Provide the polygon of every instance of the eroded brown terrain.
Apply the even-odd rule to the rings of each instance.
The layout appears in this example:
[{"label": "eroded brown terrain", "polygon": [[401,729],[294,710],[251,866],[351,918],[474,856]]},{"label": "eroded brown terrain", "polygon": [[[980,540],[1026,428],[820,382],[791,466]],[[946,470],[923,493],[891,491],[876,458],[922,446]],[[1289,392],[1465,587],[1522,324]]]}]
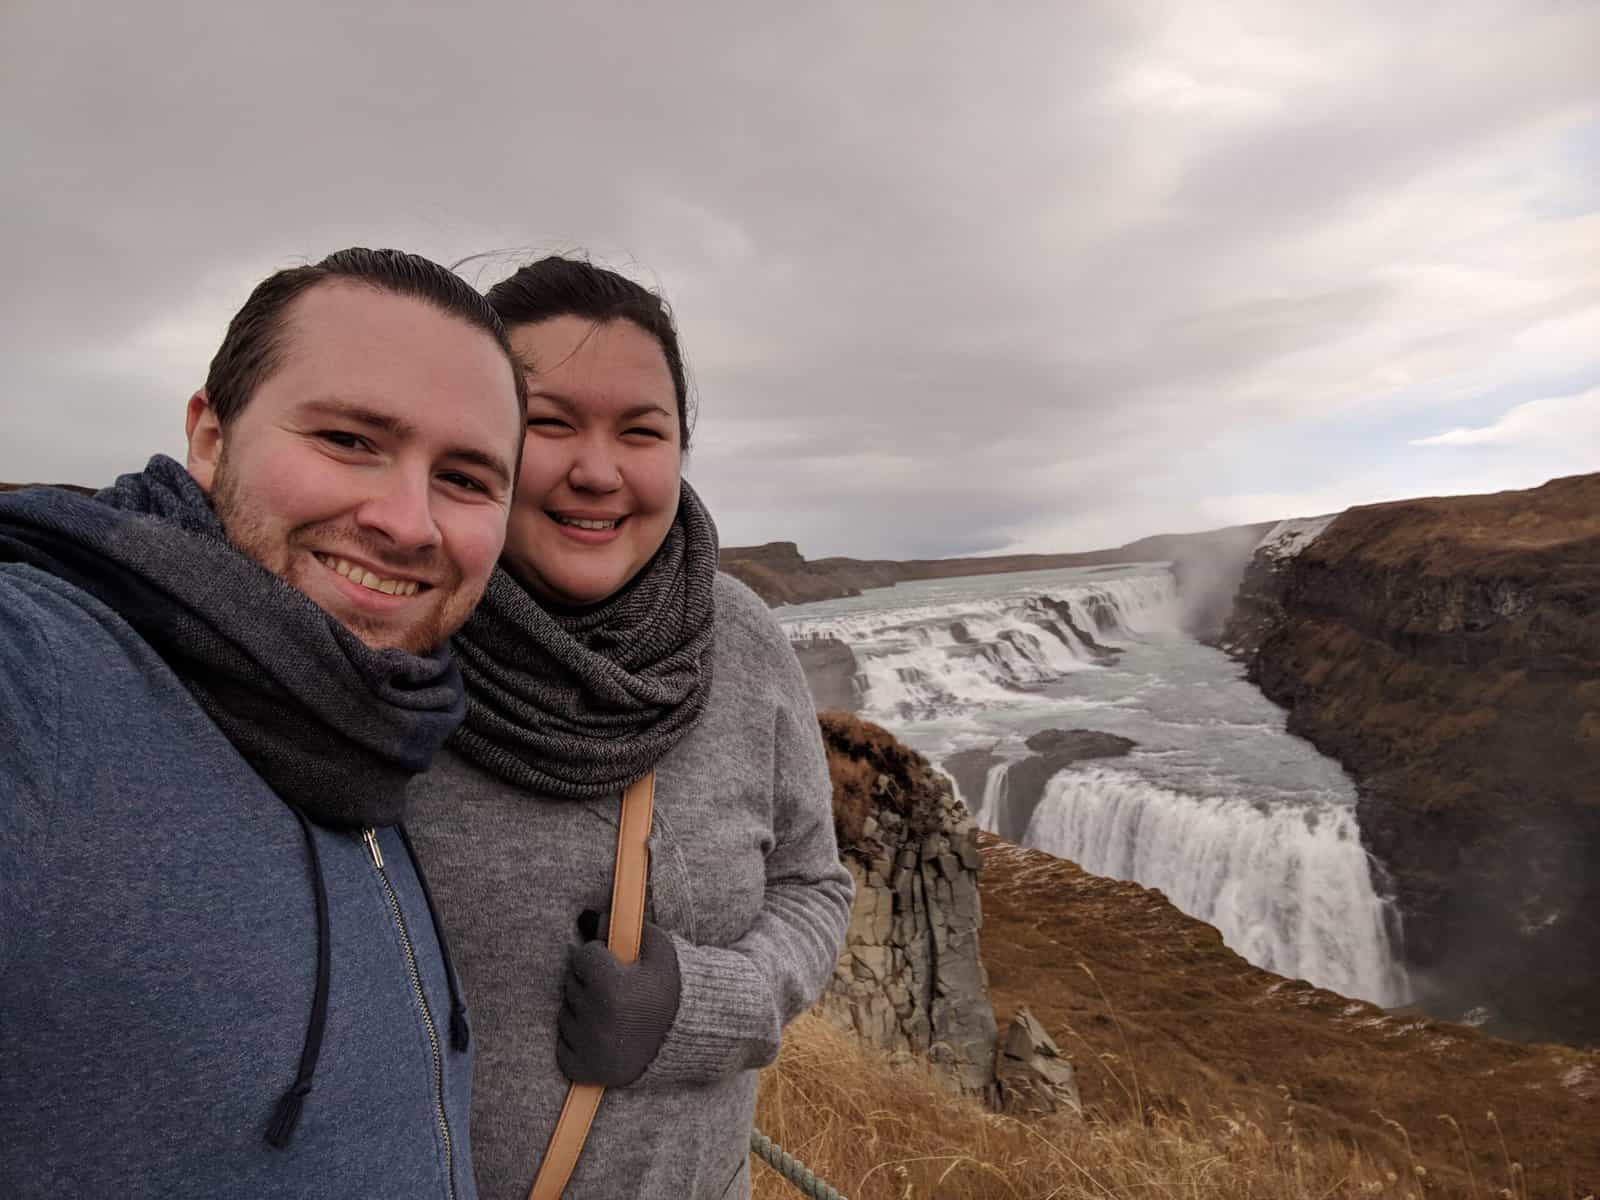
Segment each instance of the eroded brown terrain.
[{"label": "eroded brown terrain", "polygon": [[1470,1028],[1406,1013],[1396,1014],[1253,967],[1223,944],[1217,930],[1180,912],[1157,891],[1088,874],[1073,864],[983,835],[981,950],[1001,1028],[1019,1006],[1027,1005],[1074,1060],[1085,1104],[1111,1113],[1187,1113],[1224,1121],[1238,1113],[1266,1125],[1337,1138],[1401,1164],[1414,1161],[1426,1168],[1429,1194],[1474,1194],[1471,1181],[1506,1180],[1509,1160],[1520,1164],[1529,1197],[1576,1198],[1600,1191],[1600,1053],[1553,1044],[1525,1044],[1496,1039]]}]

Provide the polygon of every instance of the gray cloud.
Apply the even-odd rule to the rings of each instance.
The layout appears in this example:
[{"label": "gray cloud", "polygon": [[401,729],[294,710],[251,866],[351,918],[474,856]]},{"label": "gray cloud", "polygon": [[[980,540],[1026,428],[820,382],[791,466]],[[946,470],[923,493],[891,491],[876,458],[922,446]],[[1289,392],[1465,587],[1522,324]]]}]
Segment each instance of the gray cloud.
[{"label": "gray cloud", "polygon": [[[0,302],[5,417],[0,476],[96,481],[180,443],[181,405],[247,288],[270,269],[352,243],[401,245],[447,261],[495,247],[516,251],[473,269],[488,283],[528,252],[583,247],[665,289],[676,305],[703,406],[691,471],[731,542],[792,538],[809,554],[907,555],[1072,548],[1364,499],[1473,486],[1425,438],[1498,420],[1483,398],[1560,377],[1547,396],[1580,394],[1600,377],[1600,280],[1593,161],[1570,151],[1573,138],[1600,127],[1589,49],[1600,36],[1600,9],[1564,2],[1427,7],[1101,4],[970,5],[414,6],[25,5],[8,8],[0,38],[5,253],[13,281]],[[1273,460],[1286,443],[1312,448],[1342,412],[1382,442],[1325,456],[1296,490],[1283,488]],[[1547,441],[1522,443],[1497,477],[1531,485],[1561,463]],[[1367,469],[1370,456],[1400,456],[1382,477]]]}]

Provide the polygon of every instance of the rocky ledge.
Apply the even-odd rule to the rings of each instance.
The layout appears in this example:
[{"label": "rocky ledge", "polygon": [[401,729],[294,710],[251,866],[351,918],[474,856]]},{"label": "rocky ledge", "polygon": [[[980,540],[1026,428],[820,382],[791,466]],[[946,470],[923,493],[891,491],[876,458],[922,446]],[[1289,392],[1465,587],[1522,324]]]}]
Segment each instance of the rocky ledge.
[{"label": "rocky ledge", "polygon": [[1358,784],[1361,832],[1403,914],[1405,954],[1421,1001],[1431,1011],[1471,1019],[1508,1035],[1600,1044],[1600,722],[1600,474],[1557,480],[1533,490],[1362,507],[1270,537],[1249,570],[1222,642],[1245,661],[1250,679],[1289,711],[1288,727],[1343,763]]}]

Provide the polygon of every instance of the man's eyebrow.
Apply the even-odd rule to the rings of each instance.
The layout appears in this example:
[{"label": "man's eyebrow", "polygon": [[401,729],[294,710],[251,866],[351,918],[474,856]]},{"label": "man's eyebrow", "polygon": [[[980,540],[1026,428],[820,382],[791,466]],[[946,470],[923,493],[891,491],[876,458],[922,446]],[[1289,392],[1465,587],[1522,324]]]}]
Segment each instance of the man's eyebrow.
[{"label": "man's eyebrow", "polygon": [[502,486],[509,486],[511,482],[511,470],[506,460],[481,450],[469,447],[455,447],[446,451],[443,458],[476,465],[490,472]]},{"label": "man's eyebrow", "polygon": [[354,402],[331,396],[310,401],[303,406],[305,411],[333,418],[347,420],[400,437],[413,436],[418,431],[411,424],[391,414]]}]

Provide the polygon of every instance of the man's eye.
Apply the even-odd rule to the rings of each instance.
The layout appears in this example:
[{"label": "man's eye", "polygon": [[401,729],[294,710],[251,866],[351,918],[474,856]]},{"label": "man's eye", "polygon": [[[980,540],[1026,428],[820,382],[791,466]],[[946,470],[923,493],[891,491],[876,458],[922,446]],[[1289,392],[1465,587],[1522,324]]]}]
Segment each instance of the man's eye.
[{"label": "man's eye", "polygon": [[353,450],[369,448],[371,444],[363,436],[346,431],[336,430],[319,431],[316,436],[325,441],[342,449]]},{"label": "man's eye", "polygon": [[455,472],[450,472],[439,476],[442,480],[454,486],[484,494],[489,494],[489,489],[480,482],[470,476]]}]

